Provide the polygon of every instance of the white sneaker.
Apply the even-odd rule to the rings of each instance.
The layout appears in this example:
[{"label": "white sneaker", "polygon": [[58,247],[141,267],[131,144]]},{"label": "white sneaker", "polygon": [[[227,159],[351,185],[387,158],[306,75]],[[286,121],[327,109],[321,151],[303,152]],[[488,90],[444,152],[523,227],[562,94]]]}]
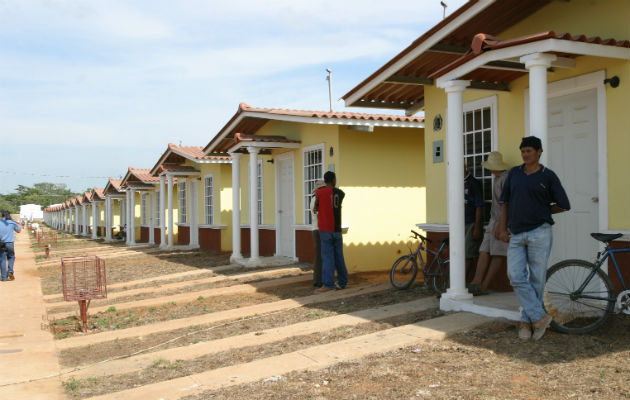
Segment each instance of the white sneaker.
[{"label": "white sneaker", "polygon": [[522,340],[528,340],[532,337],[532,333],[531,324],[521,321],[519,324],[518,334],[518,338]]}]

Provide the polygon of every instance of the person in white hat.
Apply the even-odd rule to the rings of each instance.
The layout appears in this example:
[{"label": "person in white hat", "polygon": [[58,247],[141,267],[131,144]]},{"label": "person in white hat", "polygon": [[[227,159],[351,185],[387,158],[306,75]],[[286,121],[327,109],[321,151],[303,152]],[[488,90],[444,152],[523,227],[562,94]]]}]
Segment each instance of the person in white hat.
[{"label": "person in white hat", "polygon": [[491,171],[494,177],[493,181],[492,196],[492,203],[489,223],[486,227],[482,242],[479,249],[479,256],[474,277],[468,286],[469,291],[474,295],[479,295],[486,294],[489,286],[497,272],[505,264],[506,260],[508,244],[497,239],[494,233],[501,214],[502,207],[499,201],[510,166],[504,163],[502,153],[495,151],[489,154],[486,161],[482,162],[482,166]]}]

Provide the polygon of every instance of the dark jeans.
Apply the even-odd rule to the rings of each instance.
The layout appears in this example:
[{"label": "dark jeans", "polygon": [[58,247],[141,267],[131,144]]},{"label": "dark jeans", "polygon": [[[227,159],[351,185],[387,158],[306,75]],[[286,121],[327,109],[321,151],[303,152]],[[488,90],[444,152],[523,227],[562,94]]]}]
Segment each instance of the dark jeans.
[{"label": "dark jeans", "polygon": [[321,243],[322,267],[322,282],[324,286],[330,289],[335,289],[334,280],[335,270],[337,273],[337,281],[339,286],[343,288],[347,285],[348,279],[348,274],[343,255],[343,245],[341,232],[325,232],[319,231]]},{"label": "dark jeans", "polygon": [[313,266],[313,286],[318,287],[322,287],[322,267],[321,244],[320,236],[318,230],[313,230],[312,232],[315,248],[315,258]]},{"label": "dark jeans", "polygon": [[[15,259],[14,244],[13,242],[6,242],[4,247],[0,250],[0,258],[1,280],[6,281],[8,277],[8,273],[14,273],[13,268]],[[8,263],[8,272],[7,269],[7,261]]]}]

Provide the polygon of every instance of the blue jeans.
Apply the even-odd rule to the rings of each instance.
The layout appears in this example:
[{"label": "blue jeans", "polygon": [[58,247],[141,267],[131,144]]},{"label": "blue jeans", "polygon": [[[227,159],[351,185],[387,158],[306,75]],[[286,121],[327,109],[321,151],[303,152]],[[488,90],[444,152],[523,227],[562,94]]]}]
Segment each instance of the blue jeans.
[{"label": "blue jeans", "polygon": [[518,298],[522,308],[521,321],[528,322],[534,322],[543,317],[546,313],[543,307],[543,301],[544,289],[546,281],[547,265],[552,245],[552,228],[547,222],[535,229],[527,232],[522,232],[511,236],[507,253],[508,275],[511,284]]},{"label": "blue jeans", "polygon": [[[5,245],[6,247],[4,249],[0,249],[0,258],[1,280],[6,281],[8,277],[8,273],[14,273],[13,268],[15,259],[14,244],[13,242],[6,242]],[[8,262],[8,272],[7,269],[7,260]]]},{"label": "blue jeans", "polygon": [[326,232],[320,231],[319,234],[321,242],[322,266],[322,282],[324,286],[330,289],[334,289],[334,273],[337,272],[337,278],[338,284],[342,289],[347,285],[348,279],[348,275],[343,255],[343,245],[341,232]]}]

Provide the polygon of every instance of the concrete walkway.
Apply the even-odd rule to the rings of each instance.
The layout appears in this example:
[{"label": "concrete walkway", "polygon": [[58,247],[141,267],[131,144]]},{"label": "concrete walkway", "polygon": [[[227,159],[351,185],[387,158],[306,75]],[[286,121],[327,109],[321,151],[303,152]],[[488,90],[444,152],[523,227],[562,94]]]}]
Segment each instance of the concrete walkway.
[{"label": "concrete walkway", "polygon": [[60,369],[55,354],[56,350],[52,334],[48,331],[41,329],[45,310],[43,304],[40,281],[37,272],[34,255],[26,230],[16,236],[15,252],[16,250],[15,281],[0,282],[0,302],[3,306],[0,329],[0,399],[26,399],[30,400],[43,399],[47,400],[64,399],[59,378],[37,380],[59,373]]}]

